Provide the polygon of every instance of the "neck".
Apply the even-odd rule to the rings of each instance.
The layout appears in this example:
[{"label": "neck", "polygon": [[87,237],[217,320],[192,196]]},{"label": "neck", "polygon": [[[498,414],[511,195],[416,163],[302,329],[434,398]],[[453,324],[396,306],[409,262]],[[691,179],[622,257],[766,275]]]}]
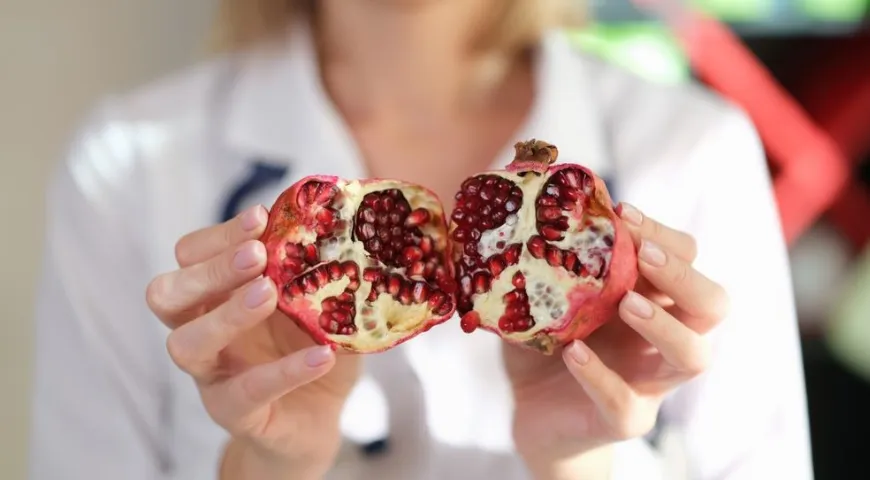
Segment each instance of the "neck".
[{"label": "neck", "polygon": [[[343,110],[353,117],[367,117],[391,111],[412,112],[417,115],[442,115],[470,106],[470,98],[481,98],[479,68],[483,57],[476,47],[480,33],[488,29],[500,2],[492,0],[418,0],[414,1],[374,0],[321,0],[316,22],[323,72],[327,86]],[[513,63],[507,58],[505,64]]]}]

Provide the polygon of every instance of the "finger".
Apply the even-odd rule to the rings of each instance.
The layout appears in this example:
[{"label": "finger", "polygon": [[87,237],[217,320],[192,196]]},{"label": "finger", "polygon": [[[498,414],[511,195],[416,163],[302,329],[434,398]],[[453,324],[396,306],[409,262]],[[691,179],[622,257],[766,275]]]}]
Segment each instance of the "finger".
[{"label": "finger", "polygon": [[681,381],[698,375],[706,371],[710,360],[710,348],[706,338],[692,330],[672,316],[666,311],[635,292],[629,292],[623,299],[619,306],[620,317],[633,329],[657,349],[667,363],[678,372],[682,373]]},{"label": "finger", "polygon": [[699,272],[683,259],[677,257],[651,241],[646,240],[642,243],[639,253],[639,268],[641,275],[648,279],[651,284],[673,300],[681,309],[701,323],[691,326],[697,331],[708,330],[717,324],[726,316],[728,308],[728,299],[726,293],[722,287]]},{"label": "finger", "polygon": [[265,270],[266,256],[265,246],[260,241],[250,240],[232,250],[228,250],[217,256],[206,261],[158,276],[147,286],[146,299],[150,309],[170,328],[175,328],[202,313],[199,310],[205,302],[234,290],[260,275]]},{"label": "finger", "polygon": [[260,278],[252,283],[245,289],[232,296],[230,300],[199,318],[184,324],[170,334],[167,340],[167,351],[178,367],[200,381],[208,383],[221,375],[218,366],[220,352],[242,333],[264,320],[274,311],[277,300],[276,287],[269,278]]},{"label": "finger", "polygon": [[315,346],[294,353],[277,361],[256,366],[241,374],[228,380],[221,388],[223,415],[231,421],[240,421],[251,414],[297,389],[318,379],[330,371],[335,364],[335,354],[329,346]]},{"label": "finger", "polygon": [[625,439],[644,435],[650,431],[655,423],[655,414],[620,375],[605,365],[597,355],[583,342],[576,341],[563,351],[563,359],[569,371],[586,392],[610,427],[615,437]]},{"label": "finger", "polygon": [[627,225],[635,245],[639,245],[642,240],[650,240],[660,245],[677,256],[689,262],[693,262],[697,255],[697,245],[695,239],[689,234],[666,226],[646,216],[635,207],[626,203],[622,203],[617,207],[617,212]]},{"label": "finger", "polygon": [[244,211],[229,221],[192,232],[184,236],[176,243],[175,252],[176,259],[180,267],[185,267],[206,261],[222,252],[247,240],[259,238],[265,229],[269,215],[263,206],[258,205]]}]

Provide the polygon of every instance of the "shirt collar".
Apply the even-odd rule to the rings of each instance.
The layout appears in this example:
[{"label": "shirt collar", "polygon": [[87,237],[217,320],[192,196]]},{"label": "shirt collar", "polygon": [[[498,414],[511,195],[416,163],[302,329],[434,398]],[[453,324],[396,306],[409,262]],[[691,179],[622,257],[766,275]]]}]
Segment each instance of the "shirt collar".
[{"label": "shirt collar", "polygon": [[[294,27],[292,35],[278,45],[246,53],[242,59],[228,97],[228,113],[225,134],[230,147],[244,155],[291,166],[295,176],[319,173],[355,178],[365,175],[360,155],[353,139],[320,82],[316,55],[309,27],[301,24]],[[585,165],[605,177],[610,175],[612,166],[608,159],[604,134],[583,57],[570,42],[564,32],[554,31],[545,35],[539,47],[535,65],[535,99],[530,115],[512,142],[508,142],[493,163],[493,168],[501,168],[513,158],[515,141],[537,138],[555,144],[558,148],[560,161]]]}]

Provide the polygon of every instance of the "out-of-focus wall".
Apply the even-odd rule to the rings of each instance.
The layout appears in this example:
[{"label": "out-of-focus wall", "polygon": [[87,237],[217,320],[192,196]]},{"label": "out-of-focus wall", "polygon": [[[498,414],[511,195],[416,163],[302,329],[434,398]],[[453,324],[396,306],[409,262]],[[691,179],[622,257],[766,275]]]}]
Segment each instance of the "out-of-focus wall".
[{"label": "out-of-focus wall", "polygon": [[32,344],[33,288],[42,245],[43,197],[47,172],[63,153],[72,130],[86,109],[101,95],[129,88],[193,61],[201,51],[216,0],[42,0],[1,0],[0,5],[0,273],[0,442],[0,478],[7,480],[25,479],[25,470]]}]

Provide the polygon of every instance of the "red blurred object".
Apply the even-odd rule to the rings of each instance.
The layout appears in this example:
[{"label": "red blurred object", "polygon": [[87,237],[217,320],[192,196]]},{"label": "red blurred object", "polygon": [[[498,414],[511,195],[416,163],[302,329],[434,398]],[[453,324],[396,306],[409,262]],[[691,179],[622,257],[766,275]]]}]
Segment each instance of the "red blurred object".
[{"label": "red blurred object", "polygon": [[[836,41],[814,56],[808,63],[813,65],[813,69],[801,69],[802,82],[798,89],[798,94],[806,108],[829,134],[849,159],[855,164],[870,154],[870,60],[870,36],[865,35]],[[827,216],[858,251],[865,248],[870,241],[870,190],[855,178],[845,186]]]},{"label": "red blurred object", "polygon": [[673,29],[681,41],[696,75],[708,85],[743,108],[754,122],[776,172],[773,181],[785,238],[790,245],[830,207],[849,178],[848,161],[826,131],[818,126],[813,120],[772,76],[761,62],[725,24],[672,0],[634,0],[639,7],[650,10]]},{"label": "red blurred object", "polygon": [[696,14],[692,22],[679,32],[694,69],[699,78],[713,88],[739,105],[749,114],[756,126],[770,158],[778,171],[773,180],[786,240],[791,244],[831,206],[848,180],[850,172],[847,158],[824,129],[820,128],[794,98],[790,96],[732,31],[720,22]]}]

